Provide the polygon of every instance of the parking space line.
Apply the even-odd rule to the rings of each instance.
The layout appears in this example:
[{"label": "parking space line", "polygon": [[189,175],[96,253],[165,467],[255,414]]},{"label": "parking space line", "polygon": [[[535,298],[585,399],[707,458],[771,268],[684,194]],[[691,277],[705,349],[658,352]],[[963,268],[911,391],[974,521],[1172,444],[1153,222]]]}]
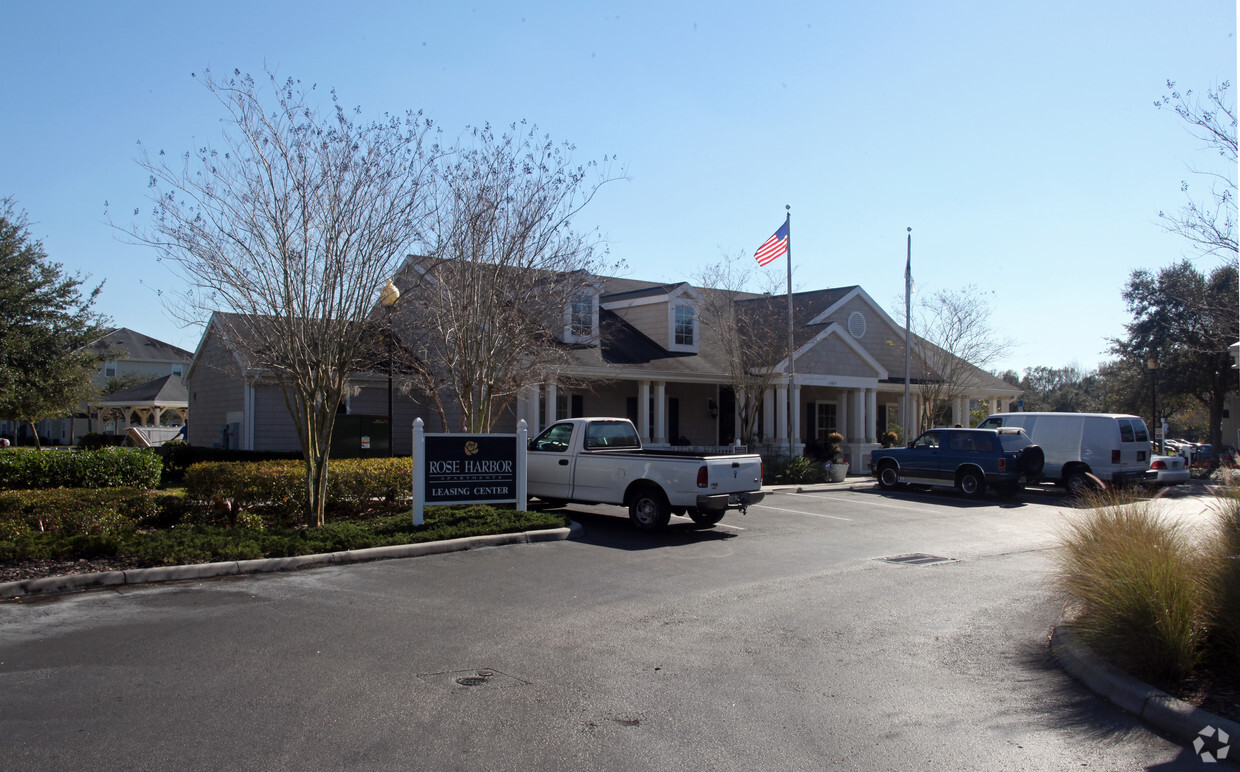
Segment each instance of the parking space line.
[{"label": "parking space line", "polygon": [[[721,528],[728,528],[739,531],[745,531],[745,528],[721,522],[720,523],[716,523],[714,527]],[[675,518],[687,521],[691,521],[692,519],[686,516],[672,515],[673,518]]]},{"label": "parking space line", "polygon": [[[875,501],[867,502],[867,506],[876,506],[911,511],[925,511],[919,508],[918,508],[889,504]],[[836,497],[832,496],[816,496],[812,494],[798,494],[800,495],[812,498],[825,499],[832,499]]]},{"label": "parking space line", "polygon": [[851,522],[851,518],[846,518],[816,513],[812,513],[788,509],[761,504],[754,504],[751,508],[762,509],[767,509],[815,517],[825,518]]}]

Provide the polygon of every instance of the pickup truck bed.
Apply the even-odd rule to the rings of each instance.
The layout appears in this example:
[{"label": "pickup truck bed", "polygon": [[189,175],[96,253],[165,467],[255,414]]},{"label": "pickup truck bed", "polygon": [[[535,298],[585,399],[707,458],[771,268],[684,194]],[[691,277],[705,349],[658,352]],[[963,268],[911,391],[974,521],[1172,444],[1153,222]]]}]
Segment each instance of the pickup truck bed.
[{"label": "pickup truck bed", "polygon": [[527,457],[527,493],[547,503],[615,504],[628,507],[632,524],[645,531],[664,527],[673,513],[687,515],[701,526],[716,525],[730,508],[744,510],[764,497],[761,491],[762,461],[756,454],[702,455],[643,449],[634,426],[624,418],[577,418],[555,422],[530,442]]}]

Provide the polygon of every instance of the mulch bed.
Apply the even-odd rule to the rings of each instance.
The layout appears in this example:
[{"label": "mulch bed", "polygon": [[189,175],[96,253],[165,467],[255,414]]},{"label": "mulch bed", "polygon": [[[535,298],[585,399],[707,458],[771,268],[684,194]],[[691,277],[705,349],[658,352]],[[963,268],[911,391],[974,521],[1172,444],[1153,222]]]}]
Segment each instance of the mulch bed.
[{"label": "mulch bed", "polygon": [[59,560],[36,560],[17,562],[0,562],[0,583],[56,576],[126,570],[137,568],[149,567],[150,564],[134,558],[101,558],[97,559]]},{"label": "mulch bed", "polygon": [[1152,685],[1190,704],[1223,718],[1240,722],[1240,672],[1236,672],[1234,667],[1228,668],[1203,666],[1191,677],[1180,683],[1156,683]]}]

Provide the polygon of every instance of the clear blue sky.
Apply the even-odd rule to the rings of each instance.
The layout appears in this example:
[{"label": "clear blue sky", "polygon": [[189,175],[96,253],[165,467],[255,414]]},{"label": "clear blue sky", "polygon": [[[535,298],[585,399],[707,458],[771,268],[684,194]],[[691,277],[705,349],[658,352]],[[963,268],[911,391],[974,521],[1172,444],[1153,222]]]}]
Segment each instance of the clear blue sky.
[{"label": "clear blue sky", "polygon": [[[99,307],[116,322],[192,350],[201,331],[175,325],[154,292],[174,282],[150,251],[123,243],[105,221],[105,200],[120,222],[148,201],[136,143],[178,154],[220,134],[221,108],[190,73],[273,70],[336,91],[368,116],[421,108],[453,137],[467,125],[527,120],[576,147],[581,161],[616,153],[631,179],[607,187],[577,223],[599,228],[631,278],[679,282],[725,254],[752,253],[792,210],[795,286],[803,290],[858,284],[890,311],[902,293],[906,227],[913,227],[913,267],[920,294],[976,283],[993,309],[996,333],[1019,344],[997,367],[1097,365],[1127,318],[1119,292],[1131,270],[1165,266],[1191,253],[1184,241],[1160,231],[1157,214],[1183,205],[1178,183],[1212,161],[1170,112],[1154,109],[1168,77],[1198,92],[1236,78],[1236,5],[1233,0],[913,3],[782,2],[757,11],[757,3],[336,2],[94,3],[5,3],[0,68],[5,114],[0,124],[0,196],[13,195],[54,260],[108,282]],[[783,276],[783,260],[765,269]]]}]

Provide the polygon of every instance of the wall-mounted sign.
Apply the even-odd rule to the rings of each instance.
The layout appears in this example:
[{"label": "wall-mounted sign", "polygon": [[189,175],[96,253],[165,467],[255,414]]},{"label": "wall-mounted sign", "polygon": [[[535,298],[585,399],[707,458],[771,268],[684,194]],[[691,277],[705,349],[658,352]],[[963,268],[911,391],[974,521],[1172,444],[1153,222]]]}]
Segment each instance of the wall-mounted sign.
[{"label": "wall-mounted sign", "polygon": [[525,456],[527,440],[526,424],[521,420],[516,434],[425,434],[423,420],[417,419],[414,424],[413,461],[414,525],[422,525],[425,505],[495,503],[516,503],[519,510],[526,510],[526,487]]}]

